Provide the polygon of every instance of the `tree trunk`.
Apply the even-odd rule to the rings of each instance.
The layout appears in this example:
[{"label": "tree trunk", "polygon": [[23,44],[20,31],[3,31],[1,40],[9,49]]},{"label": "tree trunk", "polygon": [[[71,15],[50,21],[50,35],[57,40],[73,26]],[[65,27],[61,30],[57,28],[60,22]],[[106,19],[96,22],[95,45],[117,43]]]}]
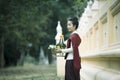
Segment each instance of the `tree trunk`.
[{"label": "tree trunk", "polygon": [[23,66],[24,64],[25,53],[22,49],[21,52],[20,58],[18,64],[18,65]]},{"label": "tree trunk", "polygon": [[2,36],[0,39],[0,68],[3,68],[5,63],[4,58],[4,38]]}]

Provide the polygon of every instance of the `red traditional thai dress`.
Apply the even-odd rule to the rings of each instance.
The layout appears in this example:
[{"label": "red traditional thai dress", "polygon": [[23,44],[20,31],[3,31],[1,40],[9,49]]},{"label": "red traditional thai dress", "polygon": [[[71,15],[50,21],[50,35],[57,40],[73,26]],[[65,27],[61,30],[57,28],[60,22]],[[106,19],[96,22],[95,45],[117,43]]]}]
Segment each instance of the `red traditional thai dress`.
[{"label": "red traditional thai dress", "polygon": [[65,53],[66,64],[65,65],[65,80],[80,80],[80,74],[81,62],[81,58],[79,54],[79,49],[78,48],[81,42],[81,38],[79,36],[76,32],[76,31],[72,33],[67,41],[67,48],[66,49],[62,49],[62,52]]}]

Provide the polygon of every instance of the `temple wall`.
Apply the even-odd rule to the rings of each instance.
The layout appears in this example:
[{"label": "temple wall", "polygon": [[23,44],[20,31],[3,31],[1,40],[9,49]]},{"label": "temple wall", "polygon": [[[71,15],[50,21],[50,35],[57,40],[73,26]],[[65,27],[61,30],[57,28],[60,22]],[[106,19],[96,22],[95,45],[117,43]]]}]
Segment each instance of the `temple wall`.
[{"label": "temple wall", "polygon": [[[83,15],[85,14],[87,16],[82,16],[80,19],[80,23],[81,23],[79,27],[79,32],[82,37],[82,42],[80,48],[80,54],[82,58],[82,63],[81,76],[83,80],[120,80],[120,1],[118,0],[94,0],[94,3],[93,1],[92,6],[88,5]],[[85,18],[86,17],[88,18]],[[85,19],[87,20],[84,20]]]}]

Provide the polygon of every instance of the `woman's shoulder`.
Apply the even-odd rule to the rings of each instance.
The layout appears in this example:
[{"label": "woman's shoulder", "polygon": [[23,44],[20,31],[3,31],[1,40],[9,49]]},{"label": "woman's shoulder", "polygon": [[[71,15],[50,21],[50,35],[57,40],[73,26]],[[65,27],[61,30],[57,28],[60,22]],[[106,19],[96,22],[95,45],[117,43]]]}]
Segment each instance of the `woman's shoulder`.
[{"label": "woman's shoulder", "polygon": [[75,31],[71,34],[70,38],[72,39],[73,38],[77,39],[75,38],[81,39],[81,38],[78,32],[76,31]]},{"label": "woman's shoulder", "polygon": [[71,36],[72,37],[78,36],[79,38],[79,35],[77,31],[74,31]]},{"label": "woman's shoulder", "polygon": [[73,33],[70,37],[70,39],[76,38],[80,38],[79,34],[75,33]]}]

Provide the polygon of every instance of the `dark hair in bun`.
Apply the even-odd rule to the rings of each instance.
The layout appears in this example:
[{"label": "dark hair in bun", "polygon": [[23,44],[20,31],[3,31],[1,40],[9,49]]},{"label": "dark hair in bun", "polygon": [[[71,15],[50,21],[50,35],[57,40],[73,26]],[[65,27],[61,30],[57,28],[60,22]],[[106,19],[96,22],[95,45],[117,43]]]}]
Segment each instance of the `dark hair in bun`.
[{"label": "dark hair in bun", "polygon": [[77,17],[73,17],[68,19],[70,21],[72,21],[72,23],[76,28],[77,29],[79,24],[78,19]]}]

